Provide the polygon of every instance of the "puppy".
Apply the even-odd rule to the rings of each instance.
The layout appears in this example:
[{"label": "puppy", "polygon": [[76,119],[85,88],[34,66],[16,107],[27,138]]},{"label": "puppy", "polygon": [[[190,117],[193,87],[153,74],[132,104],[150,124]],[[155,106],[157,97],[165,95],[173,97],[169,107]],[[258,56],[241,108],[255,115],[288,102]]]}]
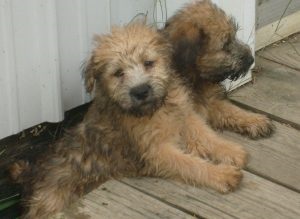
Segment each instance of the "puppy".
[{"label": "puppy", "polygon": [[[223,193],[229,192],[237,187],[242,177],[240,169],[245,166],[247,154],[241,146],[221,138],[207,126],[204,120],[195,112],[190,93],[183,83],[170,67],[171,63],[171,46],[168,42],[158,31],[141,24],[132,24],[127,26],[113,29],[111,34],[99,36],[96,40],[98,44],[93,51],[84,71],[86,89],[90,92],[94,89],[95,97],[82,123],[70,131],[58,142],[53,146],[53,150],[40,159],[35,165],[30,165],[23,161],[17,162],[11,166],[11,175],[17,181],[24,184],[25,193],[24,200],[25,212],[22,218],[44,218],[62,210],[74,200],[92,188],[109,179],[125,176],[152,176],[180,180],[193,185],[207,186]],[[205,156],[210,157],[211,161],[201,158]]]},{"label": "puppy", "polygon": [[219,8],[209,0],[203,0],[189,3],[168,20],[162,32],[167,37],[174,47],[173,60],[173,64],[178,73],[184,80],[188,82],[195,97],[194,102],[196,109],[209,122],[211,126],[217,129],[227,129],[255,138],[270,136],[274,129],[274,127],[271,122],[266,116],[253,113],[243,110],[232,104],[227,100],[225,92],[219,83],[225,79],[235,80],[245,75],[253,63],[254,59],[248,46],[237,39],[236,34],[238,27],[233,18],[226,15],[224,11]]}]

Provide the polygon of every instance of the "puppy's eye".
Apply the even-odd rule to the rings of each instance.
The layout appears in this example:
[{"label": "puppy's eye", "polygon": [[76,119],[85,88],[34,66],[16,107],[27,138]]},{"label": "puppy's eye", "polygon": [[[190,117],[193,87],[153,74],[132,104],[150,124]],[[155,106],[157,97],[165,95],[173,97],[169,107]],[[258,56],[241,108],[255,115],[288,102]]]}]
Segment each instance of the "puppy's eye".
[{"label": "puppy's eye", "polygon": [[118,69],[114,74],[115,77],[121,77],[125,74],[124,73],[122,69]]},{"label": "puppy's eye", "polygon": [[144,61],[144,66],[147,68],[152,68],[154,65],[154,61]]}]

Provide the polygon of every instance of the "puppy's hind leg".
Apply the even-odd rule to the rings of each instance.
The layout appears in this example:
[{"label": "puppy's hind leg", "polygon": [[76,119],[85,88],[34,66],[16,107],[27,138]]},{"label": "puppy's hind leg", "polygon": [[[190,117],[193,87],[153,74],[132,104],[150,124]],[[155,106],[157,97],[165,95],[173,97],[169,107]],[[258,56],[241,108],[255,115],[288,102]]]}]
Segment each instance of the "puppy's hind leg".
[{"label": "puppy's hind leg", "polygon": [[63,158],[53,158],[40,167],[42,168],[35,173],[33,172],[32,180],[28,182],[25,189],[29,190],[27,195],[24,198],[25,212],[21,218],[27,219],[40,218],[47,218],[52,215],[59,212],[69,205],[74,196],[75,189],[79,179],[76,174],[72,171],[71,165],[65,163]]},{"label": "puppy's hind leg", "polygon": [[251,138],[255,139],[261,137],[267,137],[271,135],[274,130],[274,126],[269,118],[264,115],[253,113],[240,108],[234,105],[229,101],[225,99],[224,100],[218,99],[214,99],[209,102],[207,107],[208,113],[208,119],[210,123],[214,128],[221,129],[228,129],[241,134],[246,135]]}]

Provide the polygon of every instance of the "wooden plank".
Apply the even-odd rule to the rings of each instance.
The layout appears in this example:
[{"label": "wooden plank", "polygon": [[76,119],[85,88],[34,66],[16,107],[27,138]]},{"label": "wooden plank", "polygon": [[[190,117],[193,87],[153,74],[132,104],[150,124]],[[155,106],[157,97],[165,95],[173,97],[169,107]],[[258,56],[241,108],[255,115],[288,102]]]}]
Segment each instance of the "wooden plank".
[{"label": "wooden plank", "polygon": [[194,217],[155,199],[124,184],[115,180],[111,180],[101,186],[97,189],[88,194],[82,199],[68,209],[63,213],[58,214],[52,218],[67,219],[129,219],[141,219],[146,218],[150,219],[171,218],[192,219]]},{"label": "wooden plank", "polygon": [[271,23],[277,21],[282,17],[288,16],[289,15],[300,10],[300,1],[296,0],[292,0],[290,4],[289,5],[289,0],[284,1],[280,0],[258,0],[257,2],[256,0],[257,9],[257,13],[256,11],[257,17],[257,27],[259,28]]},{"label": "wooden plank", "polygon": [[[300,33],[298,33],[286,39],[281,41],[281,43],[272,45],[272,46],[266,48],[259,52],[258,53],[257,55],[276,62],[290,67],[299,71],[300,71]],[[298,28],[300,24],[300,17],[299,15],[298,24]]]},{"label": "wooden plank", "polygon": [[244,179],[240,189],[235,192],[225,195],[220,194],[214,191],[206,189],[201,189],[184,184],[172,181],[149,178],[141,179],[125,179],[124,182],[139,190],[157,197],[168,202],[186,209],[193,212],[197,215],[201,215],[205,218],[236,218],[251,219],[255,218],[266,219],[274,218],[279,219],[281,218],[298,219],[300,214],[300,195],[293,191],[247,172],[244,172]]},{"label": "wooden plank", "polygon": [[299,112],[300,106],[300,88],[299,84],[300,80],[300,74],[299,72],[276,63],[258,57],[256,61],[256,66],[260,69],[258,73],[254,75],[254,81],[251,83],[237,90],[231,94],[230,98],[236,101],[256,109],[273,115],[284,120],[297,124],[300,128],[300,116]]},{"label": "wooden plank", "polygon": [[265,47],[275,42],[283,39],[295,33],[300,32],[300,11],[299,11],[285,17],[280,21],[280,25],[278,27],[278,21],[271,23],[260,28],[256,30],[255,37],[256,41],[255,42],[255,49],[256,51]]},{"label": "wooden plank", "polygon": [[300,170],[299,166],[300,156],[300,131],[294,129],[280,123],[274,122],[276,127],[276,131],[272,137],[264,139],[256,140],[251,140],[245,137],[240,136],[240,135],[228,132],[224,132],[224,136],[229,139],[239,143],[244,146],[249,153],[250,157],[249,163],[247,167],[249,170],[285,185],[300,192]]}]

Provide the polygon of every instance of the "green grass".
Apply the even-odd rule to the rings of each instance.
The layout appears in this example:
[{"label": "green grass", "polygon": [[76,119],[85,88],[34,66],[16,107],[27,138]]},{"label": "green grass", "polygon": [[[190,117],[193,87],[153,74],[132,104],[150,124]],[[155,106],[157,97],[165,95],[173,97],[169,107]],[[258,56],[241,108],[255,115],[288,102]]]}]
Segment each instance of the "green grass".
[{"label": "green grass", "polygon": [[16,194],[16,195],[0,200],[0,212],[14,205],[20,201],[20,197],[19,194]]}]

